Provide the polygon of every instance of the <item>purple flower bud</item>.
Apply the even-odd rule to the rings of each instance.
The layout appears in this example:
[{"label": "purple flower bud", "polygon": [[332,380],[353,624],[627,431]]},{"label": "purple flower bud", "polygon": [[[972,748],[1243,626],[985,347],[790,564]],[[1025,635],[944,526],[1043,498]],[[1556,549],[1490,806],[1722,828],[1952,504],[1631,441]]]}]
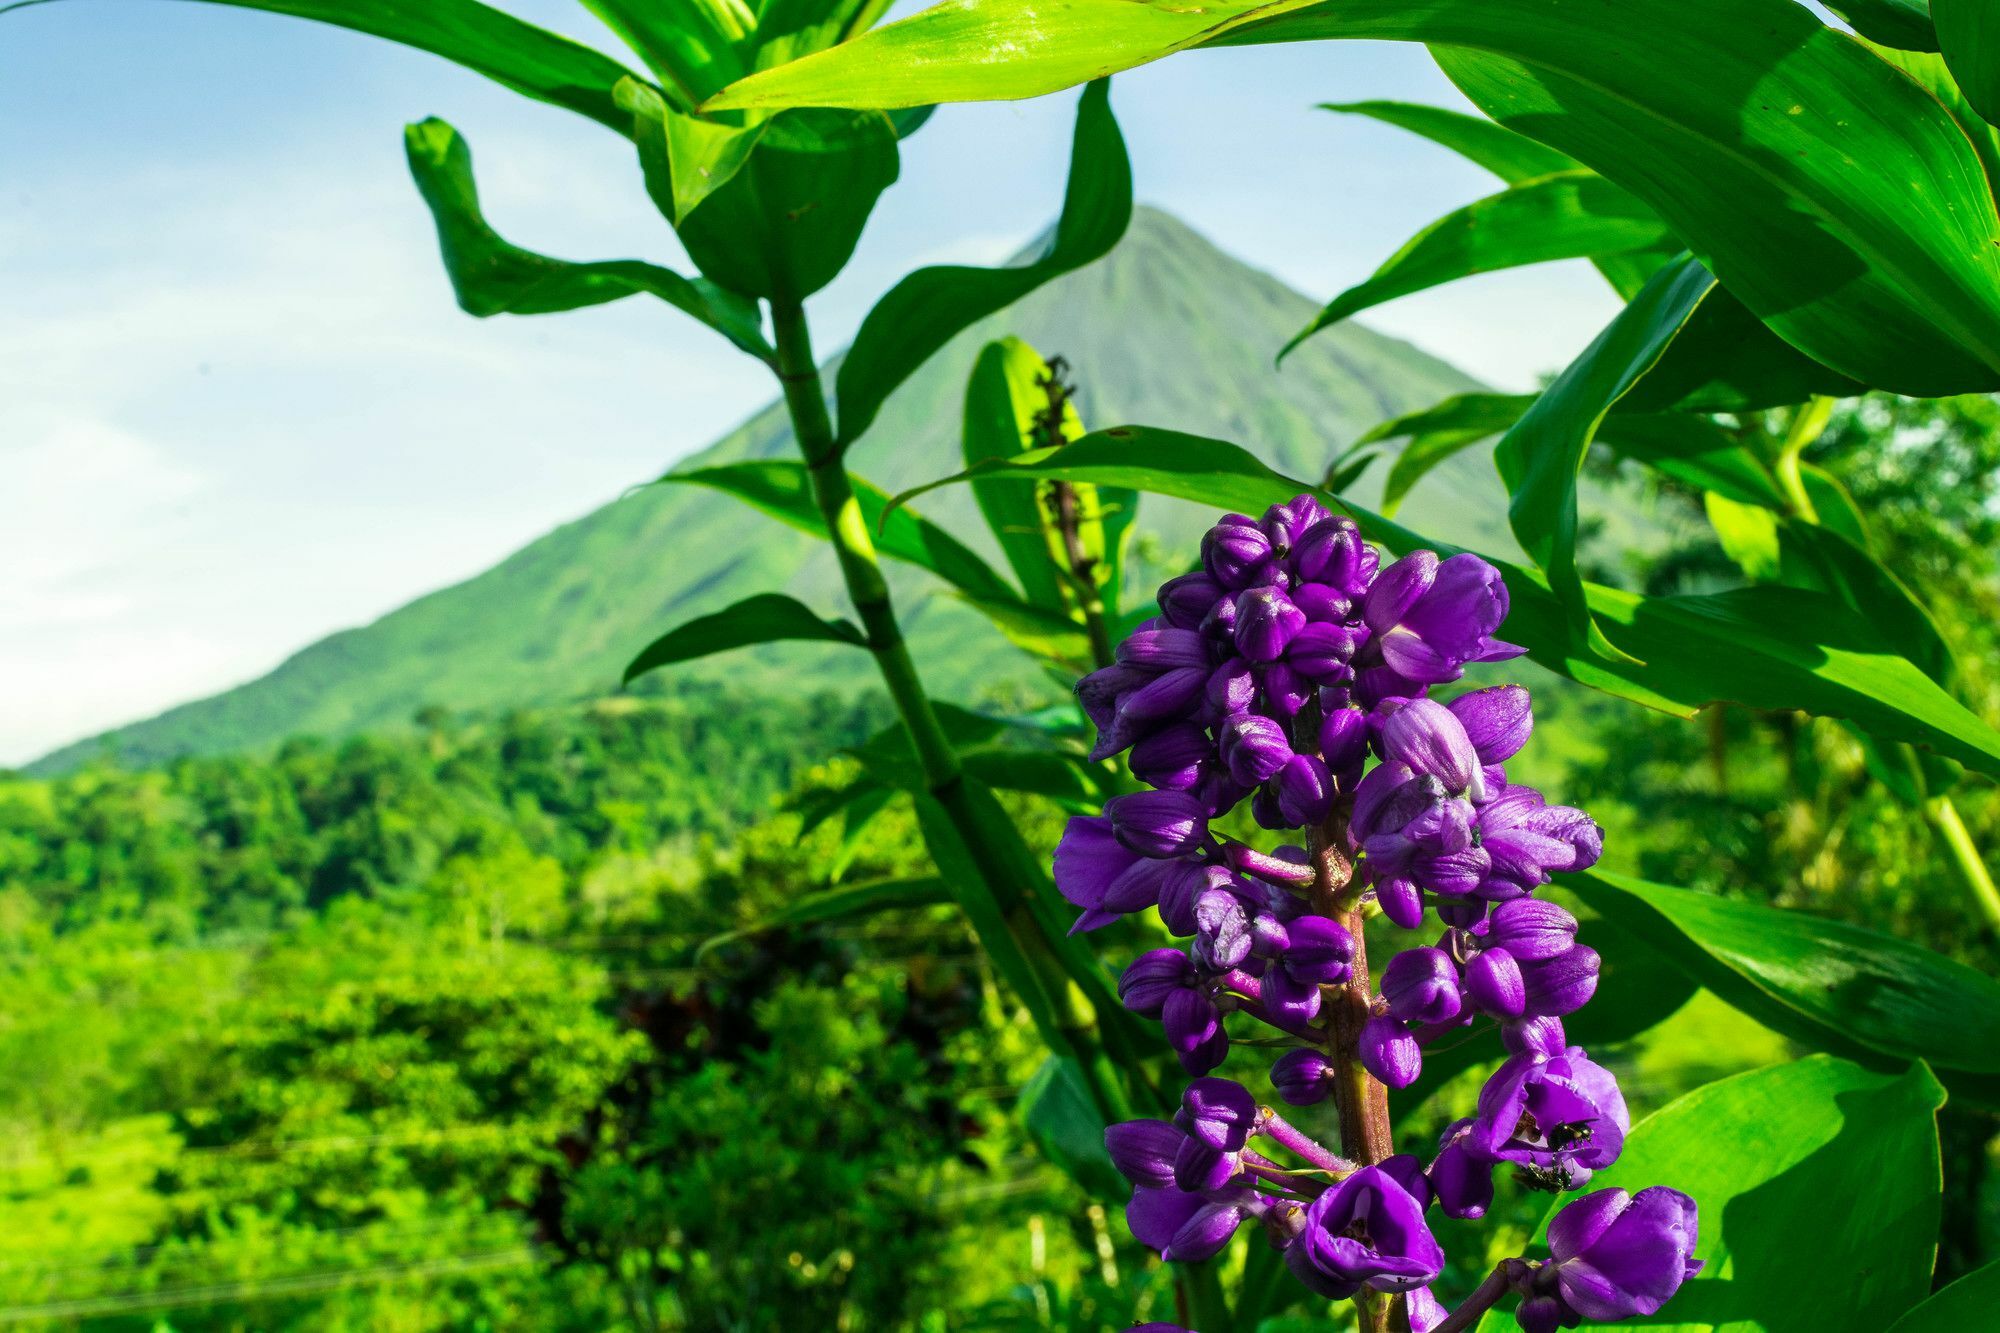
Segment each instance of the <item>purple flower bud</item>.
[{"label": "purple flower bud", "polygon": [[1522,963],[1520,968],[1524,988],[1525,1012],[1539,1016],[1560,1017],[1581,1008],[1593,996],[1598,983],[1601,961],[1597,951],[1579,944],[1567,952],[1553,958]]},{"label": "purple flower bud", "polygon": [[1492,1181],[1493,1160],[1479,1155],[1467,1142],[1473,1120],[1459,1120],[1449,1127],[1441,1137],[1441,1150],[1427,1174],[1437,1200],[1447,1216],[1461,1219],[1480,1218],[1492,1203],[1494,1193]]},{"label": "purple flower bud", "polygon": [[1270,1071],[1270,1080],[1283,1101],[1294,1106],[1305,1106],[1319,1103],[1331,1094],[1334,1068],[1323,1052],[1309,1046],[1288,1050],[1274,1062]]},{"label": "purple flower bud", "polygon": [[1514,783],[1497,792],[1477,810],[1481,844],[1493,861],[1490,876],[1479,892],[1498,901],[1519,897],[1548,882],[1551,872],[1581,870],[1595,863],[1601,850],[1602,832],[1583,812],[1567,807],[1547,807],[1539,791]]},{"label": "purple flower bud", "polygon": [[1383,758],[1403,764],[1416,774],[1427,774],[1438,779],[1450,793],[1465,791],[1480,775],[1478,757],[1459,719],[1448,708],[1429,699],[1385,702],[1378,711]]},{"label": "purple flower bud", "polygon": [[1569,1046],[1561,1019],[1551,1017],[1531,1016],[1502,1023],[1500,1029],[1503,1044],[1510,1054],[1527,1054],[1548,1056],[1559,1055]]},{"label": "purple flower bud", "polygon": [[1476,925],[1484,918],[1487,908],[1484,902],[1441,902],[1436,906],[1440,919],[1446,926],[1458,929],[1468,929]]},{"label": "purple flower bud", "polygon": [[1153,673],[1122,665],[1112,665],[1089,673],[1080,679],[1075,689],[1076,697],[1093,725],[1102,733],[1112,725],[1119,698],[1154,680]]},{"label": "purple flower bud", "polygon": [[1375,578],[1379,562],[1374,549],[1366,543],[1352,521],[1343,517],[1333,517],[1309,527],[1294,543],[1293,566],[1299,577],[1306,581],[1325,584],[1351,599],[1363,596]]},{"label": "purple flower bud", "polygon": [[1292,640],[1306,625],[1305,616],[1280,589],[1269,587],[1254,587],[1239,594],[1236,603],[1237,610],[1233,634],[1236,651],[1253,663],[1273,662],[1281,657]]},{"label": "purple flower bud", "polygon": [[1074,930],[1092,930],[1128,912],[1138,911],[1156,901],[1169,874],[1164,863],[1145,860],[1116,838],[1112,821],[1103,816],[1077,816],[1070,819],[1054,853],[1054,877],[1058,890],[1068,901],[1084,910]]},{"label": "purple flower bud", "polygon": [[1462,1008],[1457,969],[1449,955],[1439,948],[1420,946],[1403,950],[1392,958],[1383,971],[1380,981],[1381,993],[1388,1006],[1389,1014],[1400,1020],[1423,1023],[1442,1023],[1457,1017]]},{"label": "purple flower bud", "polygon": [[1689,1196],[1664,1186],[1653,1186],[1634,1195],[1615,1189],[1588,1194],[1564,1207],[1550,1223],[1548,1237],[1557,1290],[1567,1310],[1588,1319],[1607,1322],[1654,1315],[1703,1264],[1692,1257],[1698,1241],[1697,1207]]},{"label": "purple flower bud", "polygon": [[1120,999],[1127,1009],[1146,1017],[1158,1018],[1172,996],[1195,985],[1197,978],[1193,963],[1182,951],[1171,948],[1159,948],[1142,953],[1129,964],[1121,976],[1118,987]]},{"label": "purple flower bud", "polygon": [[1257,684],[1250,664],[1239,658],[1232,658],[1215,669],[1205,684],[1205,698],[1212,716],[1224,718],[1248,712],[1255,700]]},{"label": "purple flower bud", "polygon": [[1311,678],[1344,678],[1349,672],[1349,664],[1360,642],[1366,638],[1365,632],[1335,624],[1307,623],[1291,639],[1286,649],[1286,659],[1297,672]]},{"label": "purple flower bud", "polygon": [[1253,795],[1251,809],[1254,820],[1260,828],[1276,831],[1297,827],[1288,821],[1280,809],[1275,794],[1268,786],[1258,789]]},{"label": "purple flower bud", "polygon": [[1113,1125],[1106,1130],[1105,1145],[1114,1166],[1135,1185],[1159,1188],[1173,1184],[1175,1157],[1188,1136],[1182,1129],[1166,1121],[1155,1119],[1141,1119]]},{"label": "purple flower bud", "polygon": [[1311,681],[1281,661],[1264,665],[1258,672],[1261,694],[1265,710],[1287,722],[1296,717],[1313,695],[1314,689]]},{"label": "purple flower bud", "polygon": [[1526,995],[1521,968],[1505,948],[1487,948],[1472,958],[1465,968],[1465,992],[1475,1008],[1484,1013],[1501,1019],[1521,1017],[1526,1007]]},{"label": "purple flower bud", "polygon": [[[1352,600],[1330,585],[1312,582],[1301,582],[1292,589],[1290,597],[1311,623],[1337,624],[1346,621],[1352,610]],[[1364,626],[1348,626],[1365,639],[1367,633]]]},{"label": "purple flower bud", "polygon": [[1179,668],[1196,667],[1206,670],[1212,666],[1209,644],[1197,630],[1170,628],[1133,631],[1116,646],[1116,658],[1119,663],[1148,671],[1165,671]]},{"label": "purple flower bud", "polygon": [[1423,895],[1416,883],[1405,875],[1390,875],[1375,882],[1376,899],[1385,917],[1392,923],[1404,929],[1415,930],[1421,925],[1424,907]]},{"label": "purple flower bud", "polygon": [[1225,516],[1203,536],[1201,554],[1204,567],[1209,577],[1225,589],[1236,590],[1256,586],[1269,578],[1275,569],[1275,559],[1270,540],[1254,522],[1245,516],[1232,514]]},{"label": "purple flower bud", "polygon": [[1165,860],[1197,850],[1207,835],[1207,809],[1192,796],[1181,791],[1145,791],[1118,795],[1105,803],[1104,812],[1119,843],[1142,856]]},{"label": "purple flower bud", "polygon": [[1181,1189],[1191,1191],[1220,1190],[1240,1171],[1240,1154],[1214,1147],[1190,1135],[1183,1140],[1176,1154],[1173,1170],[1173,1183]]},{"label": "purple flower bud", "polygon": [[1154,733],[1133,745],[1128,761],[1135,777],[1155,788],[1182,790],[1194,788],[1203,775],[1203,766],[1216,757],[1214,745],[1200,729],[1189,723],[1176,723]]},{"label": "purple flower bud", "polygon": [[1292,750],[1283,727],[1273,720],[1256,714],[1244,713],[1228,720],[1220,729],[1218,740],[1222,760],[1234,780],[1249,786],[1254,786],[1273,778],[1292,756]]},{"label": "purple flower bud", "polygon": [[1301,915],[1291,921],[1287,929],[1287,942],[1279,958],[1282,968],[1300,981],[1319,985],[1343,983],[1349,978],[1355,945],[1352,935],[1336,921],[1319,915]]},{"label": "purple flower bud", "polygon": [[1216,602],[1228,595],[1221,586],[1204,573],[1185,574],[1169,580],[1159,588],[1157,600],[1167,623],[1177,629],[1198,630]]},{"label": "purple flower bud", "polygon": [[1428,1286],[1412,1289],[1405,1297],[1405,1305],[1411,1333],[1431,1333],[1449,1316],[1449,1312],[1431,1292]]},{"label": "purple flower bud", "polygon": [[1516,1323],[1523,1333],[1555,1333],[1564,1325],[1566,1313],[1559,1298],[1548,1295],[1530,1295],[1521,1302],[1515,1313]]},{"label": "purple flower bud", "polygon": [[1205,961],[1218,971],[1233,968],[1248,958],[1252,942],[1247,915],[1240,900],[1234,893],[1224,889],[1208,889],[1197,898],[1194,911],[1197,936],[1197,948]]},{"label": "purple flower bud", "polygon": [[1156,676],[1130,667],[1114,666],[1092,674],[1079,684],[1078,697],[1099,728],[1099,738],[1090,752],[1093,762],[1111,757],[1165,723],[1189,713],[1199,701],[1209,673],[1195,666],[1170,670]]},{"label": "purple flower bud", "polygon": [[1518,655],[1523,650],[1490,637],[1506,617],[1509,597],[1499,572],[1478,557],[1465,552],[1440,562],[1434,553],[1418,550],[1382,572],[1368,594],[1363,613],[1386,665],[1404,678],[1425,685],[1458,679],[1466,663],[1501,660]]},{"label": "purple flower bud", "polygon": [[1272,505],[1263,516],[1261,526],[1275,547],[1289,549],[1305,531],[1328,518],[1328,511],[1313,496],[1302,494],[1287,502]]},{"label": "purple flower bud", "polygon": [[1251,952],[1257,957],[1267,959],[1275,957],[1282,953],[1290,943],[1290,933],[1283,922],[1276,916],[1269,913],[1255,913],[1250,919]]},{"label": "purple flower bud", "polygon": [[1199,929],[1195,910],[1202,895],[1212,890],[1234,890],[1240,886],[1227,868],[1185,860],[1165,863],[1169,868],[1160,885],[1159,908],[1162,921],[1174,935],[1193,935]]},{"label": "purple flower bud", "polygon": [[1367,1021],[1358,1037],[1358,1051],[1363,1064],[1375,1077],[1389,1087],[1397,1089],[1409,1086],[1420,1075],[1422,1064],[1421,1049],[1416,1039],[1399,1020],[1385,1016],[1376,1016]]},{"label": "purple flower bud", "polygon": [[1490,765],[1503,763],[1521,750],[1529,738],[1534,724],[1529,691],[1520,685],[1504,685],[1469,692],[1453,700],[1447,706],[1464,728],[1481,764]]},{"label": "purple flower bud", "polygon": [[1196,1078],[1184,1091],[1181,1105],[1184,1127],[1199,1141],[1226,1152],[1240,1152],[1255,1127],[1259,1109],[1255,1097],[1239,1083],[1223,1078]]},{"label": "purple flower bud", "polygon": [[1445,1256],[1425,1224],[1422,1205],[1389,1172],[1378,1166],[1361,1168],[1321,1194],[1307,1207],[1299,1236],[1287,1252],[1287,1267],[1313,1290],[1334,1300],[1351,1296],[1364,1285],[1382,1291],[1405,1292],[1434,1280],[1441,1273]]},{"label": "purple flower bud", "polygon": [[1176,1189],[1141,1188],[1135,1190],[1125,1212],[1133,1236],[1171,1262],[1196,1263],[1211,1257],[1225,1246],[1246,1214],[1242,1202],[1217,1200]]},{"label": "purple flower bud", "polygon": [[1163,1007],[1162,1020],[1165,1037],[1186,1071],[1198,1075],[1207,1073],[1221,1063],[1227,1052],[1228,1040],[1219,1012],[1211,999],[1199,990],[1180,989],[1170,993]]},{"label": "purple flower bud", "polygon": [[1558,905],[1541,900],[1524,898],[1502,903],[1493,909],[1484,938],[1486,946],[1502,948],[1522,962],[1554,958],[1574,948],[1578,923],[1575,917]]},{"label": "purple flower bud", "polygon": [[1580,1048],[1572,1047],[1557,1056],[1512,1055],[1491,1077],[1480,1093],[1477,1114],[1466,1136],[1467,1147],[1480,1156],[1514,1162],[1578,1183],[1617,1158],[1631,1122],[1614,1076],[1589,1060]]},{"label": "purple flower bud", "polygon": [[1327,712],[1322,722],[1319,737],[1320,753],[1329,770],[1337,774],[1349,769],[1357,769],[1365,759],[1367,742],[1367,715],[1359,709],[1342,708]]},{"label": "purple flower bud", "polygon": [[1335,794],[1327,766],[1316,756],[1295,754],[1280,768],[1273,781],[1279,809],[1288,827],[1301,827],[1318,824],[1331,812]]}]

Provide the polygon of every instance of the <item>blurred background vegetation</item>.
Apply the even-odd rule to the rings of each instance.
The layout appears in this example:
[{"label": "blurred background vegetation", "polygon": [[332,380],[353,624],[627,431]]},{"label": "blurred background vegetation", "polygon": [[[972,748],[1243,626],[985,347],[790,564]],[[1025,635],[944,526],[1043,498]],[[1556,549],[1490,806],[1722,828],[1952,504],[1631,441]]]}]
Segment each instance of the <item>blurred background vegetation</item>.
[{"label": "blurred background vegetation", "polygon": [[[1038,1152],[1015,1109],[1042,1053],[947,906],[775,930],[755,925],[828,883],[920,876],[927,867],[907,807],[811,823],[816,800],[854,775],[835,749],[859,744],[888,719],[871,698],[686,683],[533,711],[423,715],[378,733],[130,768],[101,759],[57,776],[0,776],[0,1319],[108,1329],[1112,1329],[1174,1312],[1155,1263]],[[1608,862],[1652,879],[1824,913],[1985,962],[1993,939],[1919,811],[1895,796],[1838,724],[1727,708],[1681,723],[1531,673],[1542,713],[1523,776],[1605,824]],[[1924,404],[1875,397],[1844,407],[1810,456],[1849,485],[1896,567],[1934,593],[1978,711],[1995,715],[2000,410],[1987,398]],[[1738,582],[1694,499],[1599,461],[1597,483],[1626,494],[1649,539],[1590,542],[1592,577],[1663,593]],[[1669,1022],[1610,1052],[1639,1114],[1720,1073],[1789,1058],[1785,1042],[1699,992]],[[1940,1281],[2000,1247],[1990,1117],[1949,1108],[1943,1130],[1953,1164]],[[1518,1214],[1447,1239],[1469,1274],[1526,1237],[1541,1201],[1503,1193]],[[1957,798],[1978,846],[2000,845],[2000,800],[1970,785]],[[1406,1145],[1421,1148],[1466,1087],[1399,1112]],[[1066,813],[1052,802],[1019,799],[1025,830],[1046,852]],[[1301,1306],[1266,1328],[1330,1327],[1325,1311]],[[1127,954],[1145,926],[1105,931],[1107,951]],[[1155,570],[1192,553],[1153,549]]]}]

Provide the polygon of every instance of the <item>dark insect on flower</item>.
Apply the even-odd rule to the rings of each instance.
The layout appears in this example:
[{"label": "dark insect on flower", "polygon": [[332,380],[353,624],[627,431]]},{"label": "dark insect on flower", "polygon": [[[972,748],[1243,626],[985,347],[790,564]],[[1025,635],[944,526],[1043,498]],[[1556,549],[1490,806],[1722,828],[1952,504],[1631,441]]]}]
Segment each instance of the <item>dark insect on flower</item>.
[{"label": "dark insect on flower", "polygon": [[1517,1166],[1513,1174],[1515,1181],[1523,1188],[1531,1191],[1557,1194],[1573,1190],[1577,1183],[1575,1172],[1567,1163],[1560,1163],[1549,1167],[1526,1164]]}]

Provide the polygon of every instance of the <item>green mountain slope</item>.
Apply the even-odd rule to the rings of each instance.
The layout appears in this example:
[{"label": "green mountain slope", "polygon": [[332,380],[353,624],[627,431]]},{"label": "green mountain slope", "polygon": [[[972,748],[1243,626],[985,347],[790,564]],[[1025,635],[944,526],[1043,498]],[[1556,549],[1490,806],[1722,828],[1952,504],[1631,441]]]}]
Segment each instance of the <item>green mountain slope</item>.
[{"label": "green mountain slope", "polygon": [[[669,486],[638,491],[543,537],[478,577],[418,599],[368,626],[334,634],[304,649],[261,679],[59,750],[34,767],[61,770],[108,748],[128,763],[152,763],[184,753],[256,748],[298,733],[338,734],[401,724],[425,704],[474,709],[555,701],[611,691],[629,657],[665,627],[758,591],[781,589],[830,613],[842,610],[837,570],[819,545],[717,494]],[[1223,253],[1167,214],[1141,209],[1125,241],[1106,260],[1049,286],[958,338],[894,396],[852,459],[856,470],[891,490],[956,470],[963,383],[979,347],[1007,332],[1072,362],[1086,424],[1154,423],[1239,441],[1293,476],[1318,477],[1338,448],[1375,422],[1477,384],[1412,346],[1348,324],[1308,342],[1274,374],[1271,356],[1314,313],[1314,302]],[[960,697],[1013,662],[1022,681],[1034,678],[1028,660],[912,570],[895,576],[915,646],[938,694]],[[1422,483],[1403,511],[1407,521],[1444,539],[1509,550],[1498,483],[1485,449],[1461,455]],[[864,657],[837,649],[789,647],[733,654],[689,669],[746,685],[807,690],[867,682]],[[682,466],[793,454],[781,412],[773,406]],[[1148,498],[1139,523],[1171,553],[1190,552],[1207,515],[1197,506]],[[924,509],[988,546],[967,492],[959,488],[931,495]],[[1380,475],[1357,487],[1358,500],[1373,500]]]}]

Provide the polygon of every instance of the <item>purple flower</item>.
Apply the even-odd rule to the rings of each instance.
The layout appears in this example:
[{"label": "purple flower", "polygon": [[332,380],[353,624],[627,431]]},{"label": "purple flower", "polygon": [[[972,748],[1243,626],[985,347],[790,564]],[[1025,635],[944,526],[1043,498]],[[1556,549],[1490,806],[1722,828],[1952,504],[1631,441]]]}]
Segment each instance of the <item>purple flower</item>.
[{"label": "purple flower", "polygon": [[1387,1016],[1375,1016],[1364,1024],[1358,1039],[1358,1054],[1363,1064],[1372,1075],[1389,1087],[1398,1089],[1409,1086],[1421,1074],[1422,1058],[1420,1045],[1402,1022]]},{"label": "purple flower", "polygon": [[1523,785],[1508,785],[1478,808],[1479,842],[1491,861],[1491,870],[1478,891],[1489,899],[1502,900],[1521,897],[1549,881],[1551,872],[1587,869],[1597,861],[1602,845],[1602,831],[1585,813],[1568,807],[1548,806],[1539,792]]},{"label": "purple flower", "polygon": [[1280,768],[1273,781],[1278,808],[1286,827],[1301,827],[1318,824],[1330,814],[1335,796],[1331,779],[1325,764],[1317,756],[1295,754]]},{"label": "purple flower", "polygon": [[1286,1254],[1288,1268],[1314,1291],[1333,1300],[1353,1296],[1363,1285],[1384,1291],[1407,1291],[1434,1281],[1442,1269],[1445,1256],[1423,1221],[1423,1204],[1383,1167],[1363,1167],[1318,1196],[1306,1209],[1302,1230]]},{"label": "purple flower", "polygon": [[1469,692],[1451,701],[1447,706],[1463,727],[1482,765],[1502,764],[1521,750],[1532,732],[1533,722],[1530,694],[1527,689],[1518,685],[1504,685]]},{"label": "purple flower", "polygon": [[1560,1017],[1581,1008],[1593,995],[1598,983],[1601,961],[1597,952],[1587,946],[1577,945],[1561,955],[1548,959],[1522,962],[1520,966],[1524,1000],[1523,1013],[1543,1017]]},{"label": "purple flower", "polygon": [[1422,946],[1400,951],[1384,969],[1379,984],[1391,1016],[1402,1020],[1425,1023],[1445,1022],[1458,1016],[1462,1008],[1458,971],[1450,956],[1438,948]]},{"label": "purple flower", "polygon": [[1242,713],[1229,719],[1217,730],[1221,757],[1232,778],[1247,786],[1255,786],[1272,778],[1294,755],[1282,725],[1272,719],[1249,713]]},{"label": "purple flower", "polygon": [[1414,773],[1437,778],[1448,792],[1466,792],[1481,776],[1480,759],[1459,718],[1443,705],[1426,698],[1386,701],[1376,712],[1383,758],[1404,765]]},{"label": "purple flower", "polygon": [[1508,612],[1508,594],[1498,570],[1480,558],[1465,552],[1440,562],[1434,552],[1415,551],[1381,572],[1364,601],[1364,616],[1384,663],[1401,677],[1421,685],[1457,680],[1466,663],[1503,660],[1520,655],[1524,649],[1491,638]]},{"label": "purple flower", "polygon": [[1157,599],[1164,621],[1175,628],[1197,630],[1217,602],[1227,595],[1222,586],[1204,573],[1192,572],[1169,580],[1159,588]]},{"label": "purple flower", "polygon": [[1539,1288],[1552,1270],[1557,1295],[1569,1313],[1600,1322],[1654,1315],[1703,1264],[1692,1257],[1698,1238],[1697,1207],[1689,1196],[1661,1185],[1630,1195],[1619,1189],[1602,1190],[1579,1198],[1562,1209],[1550,1223],[1548,1237],[1552,1261],[1536,1274]]},{"label": "purple flower", "polygon": [[1292,559],[1298,577],[1312,583],[1324,584],[1350,599],[1358,599],[1365,595],[1376,577],[1379,561],[1374,548],[1364,541],[1356,525],[1345,517],[1333,517],[1311,526],[1294,543]]},{"label": "purple flower", "polygon": [[1238,594],[1233,635],[1236,651],[1253,663],[1275,662],[1281,657],[1292,640],[1306,624],[1305,616],[1280,589],[1270,587],[1255,587]]},{"label": "purple flower", "polygon": [[1484,946],[1503,948],[1516,959],[1524,962],[1548,959],[1564,954],[1574,947],[1578,925],[1576,917],[1555,903],[1524,898],[1502,903],[1494,908],[1487,921],[1481,938]]},{"label": "purple flower", "polygon": [[1468,1119],[1455,1122],[1441,1135],[1441,1150],[1426,1173],[1435,1197],[1446,1215],[1454,1218],[1469,1219],[1482,1217],[1493,1200],[1492,1174],[1494,1159],[1482,1155],[1468,1141],[1474,1122]]},{"label": "purple flower", "polygon": [[1135,777],[1151,787],[1180,790],[1195,789],[1217,756],[1215,745],[1198,726],[1184,722],[1173,724],[1136,742],[1131,750],[1128,762]]},{"label": "purple flower", "polygon": [[1085,676],[1077,686],[1077,697],[1100,734],[1091,752],[1093,761],[1109,758],[1160,727],[1189,713],[1202,697],[1211,672],[1202,667],[1188,666],[1157,673],[1124,664],[1115,664]]},{"label": "purple flower", "polygon": [[1157,859],[1175,858],[1197,850],[1207,835],[1208,810],[1197,798],[1185,792],[1168,790],[1133,792],[1111,798],[1103,807],[1117,841],[1142,856]]},{"label": "purple flower", "polygon": [[1194,1075],[1205,1074],[1222,1063],[1228,1051],[1228,1036],[1219,1010],[1212,999],[1200,990],[1179,989],[1170,994],[1163,1006],[1161,1017],[1165,1036],[1185,1071]]},{"label": "purple flower", "polygon": [[1619,1156],[1630,1121],[1622,1095],[1612,1074],[1589,1060],[1580,1048],[1570,1047],[1557,1056],[1527,1054],[1512,1056],[1496,1070],[1480,1093],[1477,1116],[1466,1135],[1466,1146],[1478,1156],[1520,1164],[1565,1189],[1588,1180],[1592,1171],[1610,1164]]},{"label": "purple flower", "polygon": [[1129,1010],[1147,1017],[1160,1017],[1167,1003],[1176,992],[1192,989],[1199,979],[1193,963],[1183,951],[1171,948],[1161,948],[1145,952],[1129,964],[1121,976],[1118,987],[1121,1001]]},{"label": "purple flower", "polygon": [[1201,962],[1216,971],[1226,971],[1237,966],[1249,956],[1253,942],[1249,919],[1240,898],[1226,889],[1209,889],[1197,898],[1194,911],[1196,938],[1195,950]]},{"label": "purple flower", "polygon": [[1267,580],[1275,570],[1275,558],[1269,538],[1254,521],[1242,515],[1226,515],[1204,535],[1201,545],[1201,557],[1207,575],[1224,589],[1237,590],[1255,586]]},{"label": "purple flower", "polygon": [[1323,1052],[1311,1047],[1301,1047],[1286,1052],[1273,1063],[1269,1077],[1278,1094],[1288,1105],[1301,1106],[1317,1104],[1330,1095],[1334,1068]]},{"label": "purple flower", "polygon": [[1179,870],[1182,863],[1147,859],[1118,839],[1113,820],[1102,816],[1074,816],[1067,824],[1054,855],[1054,876],[1058,891],[1070,902],[1083,910],[1074,930],[1091,930],[1108,923],[1123,914],[1140,910],[1158,901],[1169,879]]},{"label": "purple flower", "polygon": [[1264,975],[1264,1002],[1275,1013],[1293,1022],[1310,1022],[1320,1011],[1322,986],[1346,981],[1354,951],[1354,940],[1347,930],[1329,918],[1308,915],[1295,918],[1286,928],[1286,943],[1272,960]]},{"label": "purple flower", "polygon": [[1506,949],[1496,947],[1481,951],[1468,962],[1465,972],[1465,989],[1467,997],[1476,1009],[1491,1016],[1504,1019],[1522,1017],[1526,1007],[1526,990],[1520,965]]},{"label": "purple flower", "polygon": [[1242,1221],[1255,1198],[1246,1192],[1241,1198],[1217,1197],[1170,1188],[1136,1188],[1125,1212],[1133,1236],[1171,1262],[1198,1262],[1213,1256],[1223,1248]]},{"label": "purple flower", "polygon": [[1318,500],[1307,494],[1301,494],[1286,502],[1271,505],[1266,511],[1260,525],[1274,546],[1287,553],[1299,536],[1317,524],[1328,519],[1328,512]]},{"label": "purple flower", "polygon": [[1366,755],[1367,733],[1366,714],[1359,709],[1341,708],[1327,712],[1320,728],[1319,743],[1322,758],[1330,770],[1337,774],[1350,770],[1358,773]]},{"label": "purple flower", "polygon": [[1114,1166],[1135,1185],[1160,1188],[1173,1184],[1175,1157],[1188,1136],[1182,1129],[1166,1121],[1154,1119],[1141,1119],[1113,1125],[1106,1130],[1105,1139],[1106,1148]]},{"label": "purple flower", "polygon": [[1351,676],[1350,663],[1357,649],[1367,638],[1365,629],[1330,623],[1306,623],[1290,640],[1285,651],[1286,660],[1300,674],[1317,679],[1338,681]]}]

